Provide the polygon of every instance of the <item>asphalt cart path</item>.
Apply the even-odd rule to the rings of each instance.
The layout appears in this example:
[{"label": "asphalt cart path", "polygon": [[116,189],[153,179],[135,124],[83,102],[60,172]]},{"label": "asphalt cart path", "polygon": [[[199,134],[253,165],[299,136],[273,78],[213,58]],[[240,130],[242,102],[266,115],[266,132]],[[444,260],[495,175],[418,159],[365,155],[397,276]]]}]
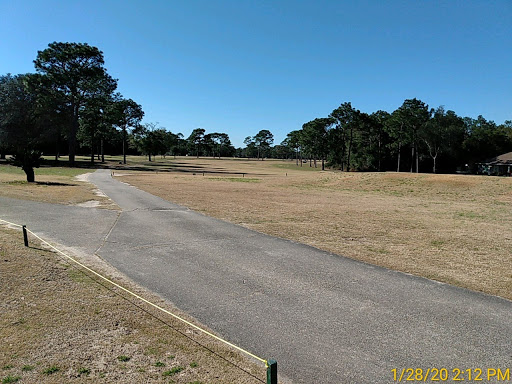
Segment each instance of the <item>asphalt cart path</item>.
[{"label": "asphalt cart path", "polygon": [[[460,370],[459,378],[468,379],[468,369],[474,379],[474,369],[482,369],[484,375],[512,370],[512,302],[506,300],[359,262],[290,241],[269,236],[192,211],[154,196],[111,178],[110,171],[99,170],[88,178],[123,209],[121,213],[89,213],[100,225],[83,227],[81,234],[100,245],[98,253],[113,266],[140,284],[163,296],[232,342],[262,357],[277,359],[280,374],[296,383],[390,383],[394,381],[394,371],[403,382],[409,375],[406,369],[423,369],[424,375],[430,367],[427,383],[435,378],[435,367],[452,380]],[[51,237],[64,244],[74,245],[79,240],[70,238],[73,227],[64,236],[51,232]],[[101,210],[87,208],[93,212]]]},{"label": "asphalt cart path", "polygon": [[46,239],[74,249],[88,255],[92,255],[101,245],[118,217],[117,211],[59,204],[54,204],[0,197],[0,218],[21,225],[26,225],[30,230]]}]

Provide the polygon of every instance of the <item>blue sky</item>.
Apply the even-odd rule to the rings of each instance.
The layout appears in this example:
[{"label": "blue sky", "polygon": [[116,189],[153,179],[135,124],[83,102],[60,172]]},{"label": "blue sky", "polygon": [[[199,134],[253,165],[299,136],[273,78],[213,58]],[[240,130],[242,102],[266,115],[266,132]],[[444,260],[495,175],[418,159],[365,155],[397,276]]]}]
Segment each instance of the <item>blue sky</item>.
[{"label": "blue sky", "polygon": [[0,33],[0,74],[34,72],[33,62],[38,52],[54,41],[85,42],[98,47],[104,52],[107,70],[119,81],[119,92],[143,105],[146,122],[156,122],[175,133],[180,132],[187,136],[195,128],[228,133],[236,146],[241,146],[244,138],[269,128],[278,144],[292,131],[311,119],[326,116],[341,103],[350,101],[355,108],[370,113],[380,109],[392,112],[407,98],[418,98],[433,107],[442,105],[462,116],[476,117],[480,114],[499,124],[512,119],[512,1],[457,0],[435,1],[276,1],[193,1],[129,1],[22,1],[0,0]]}]

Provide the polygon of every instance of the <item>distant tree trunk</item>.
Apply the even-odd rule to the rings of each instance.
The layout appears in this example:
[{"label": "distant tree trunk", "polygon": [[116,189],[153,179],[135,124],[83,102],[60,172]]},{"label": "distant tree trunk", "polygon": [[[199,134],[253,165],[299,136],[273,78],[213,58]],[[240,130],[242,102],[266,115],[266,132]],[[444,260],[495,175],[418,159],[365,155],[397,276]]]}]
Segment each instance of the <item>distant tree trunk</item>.
[{"label": "distant tree trunk", "polygon": [[6,159],[6,155],[5,152],[2,151],[0,154],[0,159],[4,160]]},{"label": "distant tree trunk", "polygon": [[315,155],[314,160],[314,167],[317,168],[317,159]]},{"label": "distant tree trunk", "polygon": [[411,149],[411,162],[410,173],[414,172],[413,171],[414,159],[414,146],[412,146]]},{"label": "distant tree trunk", "polygon": [[69,163],[71,167],[75,166],[76,143],[76,138],[79,126],[79,105],[73,103],[72,105],[73,121],[72,121],[70,134],[68,138],[69,152]]},{"label": "distant tree trunk", "polygon": [[91,162],[93,165],[95,160],[94,156],[95,154],[94,147],[94,133],[92,133],[90,138],[91,142],[90,148],[91,150]]},{"label": "distant tree trunk", "polygon": [[126,142],[127,130],[126,126],[127,125],[123,126],[123,138],[122,142],[123,158],[123,164],[126,164]]},{"label": "distant tree trunk", "polygon": [[418,147],[416,143],[415,145],[415,152],[416,168],[416,173],[419,173],[419,162]]},{"label": "distant tree trunk", "polygon": [[149,162],[151,162],[152,161],[151,156],[151,152],[148,153],[149,158]]},{"label": "distant tree trunk", "polygon": [[311,169],[312,166],[312,158],[310,155],[309,160],[309,165]]},{"label": "distant tree trunk", "polygon": [[295,153],[296,157],[295,155],[296,160],[296,164],[298,167],[298,151],[297,147]]},{"label": "distant tree trunk", "polygon": [[399,140],[398,145],[398,157],[397,172],[400,172],[400,162],[401,158],[400,160],[401,154],[401,143]]},{"label": "distant tree trunk", "polygon": [[303,167],[303,161],[302,152],[300,152],[300,157],[299,155],[300,159],[300,166]]},{"label": "distant tree trunk", "polygon": [[353,128],[351,125],[350,130],[349,143],[348,148],[347,167],[346,171],[349,172],[351,163],[350,161],[351,157],[351,151],[353,143]]},{"label": "distant tree trunk", "polygon": [[379,129],[378,147],[378,172],[382,171],[381,170],[381,154],[382,136],[382,129]]},{"label": "distant tree trunk", "polygon": [[324,156],[322,156],[322,171],[326,170],[325,169],[325,165],[324,162],[325,164],[324,160]]},{"label": "distant tree trunk", "polygon": [[59,130],[56,136],[57,136],[56,141],[56,145],[55,150],[56,148],[55,157],[55,161],[57,162],[59,158],[60,154],[60,135],[60,130]]},{"label": "distant tree trunk", "polygon": [[34,168],[32,167],[26,166],[28,167],[23,167],[24,172],[26,173],[27,181],[28,182],[35,182],[35,177]]},{"label": "distant tree trunk", "polygon": [[400,129],[398,137],[398,159],[397,172],[400,172],[400,167],[401,149],[402,145],[401,141],[404,124],[403,120],[400,125]]},{"label": "distant tree trunk", "polygon": [[342,136],[342,142],[340,147],[341,149],[341,170],[344,171],[345,169],[345,164],[347,148],[346,147],[345,133],[343,131]]},{"label": "distant tree trunk", "polygon": [[429,143],[426,139],[425,142],[427,144],[431,158],[433,159],[433,172],[435,175],[436,171],[436,160],[439,152],[438,148],[435,144],[431,145]]},{"label": "distant tree trunk", "polygon": [[101,162],[103,163],[105,162],[104,153],[104,140],[102,137],[100,143],[101,158]]}]

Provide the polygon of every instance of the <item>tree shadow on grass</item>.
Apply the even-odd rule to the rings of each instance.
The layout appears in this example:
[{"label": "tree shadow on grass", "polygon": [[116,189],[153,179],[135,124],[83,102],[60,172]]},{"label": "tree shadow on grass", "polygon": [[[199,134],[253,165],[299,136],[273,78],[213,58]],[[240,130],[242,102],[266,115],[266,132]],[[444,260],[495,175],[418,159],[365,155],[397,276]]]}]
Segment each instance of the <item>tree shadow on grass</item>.
[{"label": "tree shadow on grass", "polygon": [[30,183],[25,180],[17,180],[13,181],[6,181],[1,183],[1,184],[12,185],[31,185],[29,184],[35,185],[56,186],[77,186],[77,184],[64,183],[56,182],[45,182],[37,181],[33,183]]},{"label": "tree shadow on grass", "polygon": [[[76,160],[74,168],[78,168],[94,170],[99,169],[108,169],[116,171],[133,171],[156,172],[167,173],[190,174],[208,174],[221,175],[260,176],[266,176],[269,174],[239,171],[235,170],[231,170],[205,163],[190,164],[182,161],[178,161],[171,163],[156,163],[158,162],[143,164],[121,164],[118,162],[113,162],[109,161],[104,163],[98,162],[92,163],[88,161],[84,161]],[[51,167],[66,167],[69,165],[64,161],[44,160],[44,166]]]},{"label": "tree shadow on grass", "polygon": [[35,184],[39,185],[54,186],[78,186],[75,184],[66,183],[54,182],[37,182],[36,180]]},{"label": "tree shadow on grass", "polygon": [[35,250],[43,251],[47,252],[50,250],[42,248],[29,245],[28,248]]}]

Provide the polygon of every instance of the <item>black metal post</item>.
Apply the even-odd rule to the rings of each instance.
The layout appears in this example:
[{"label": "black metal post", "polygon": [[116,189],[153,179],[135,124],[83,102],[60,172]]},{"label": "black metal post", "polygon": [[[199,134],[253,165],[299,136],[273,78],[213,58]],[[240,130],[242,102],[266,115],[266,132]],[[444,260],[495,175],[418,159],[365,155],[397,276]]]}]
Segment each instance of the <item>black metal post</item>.
[{"label": "black metal post", "polygon": [[25,247],[26,247],[30,246],[28,244],[28,236],[26,228],[26,225],[23,225],[22,227],[24,239],[24,243]]}]

